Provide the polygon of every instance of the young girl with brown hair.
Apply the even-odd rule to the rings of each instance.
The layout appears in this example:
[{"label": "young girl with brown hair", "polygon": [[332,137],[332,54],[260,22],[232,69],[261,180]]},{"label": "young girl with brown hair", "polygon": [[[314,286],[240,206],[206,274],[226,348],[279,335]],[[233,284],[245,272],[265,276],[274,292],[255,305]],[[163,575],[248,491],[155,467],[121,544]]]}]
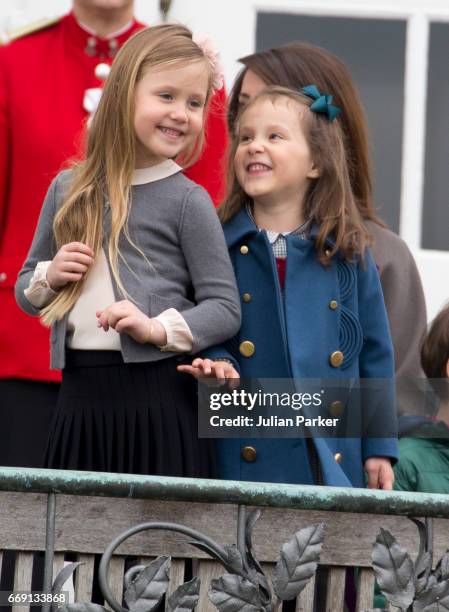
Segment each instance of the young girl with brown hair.
[{"label": "young girl with brown hair", "polygon": [[[232,336],[238,329],[240,314],[233,273],[220,225],[207,192],[183,176],[175,159],[188,166],[202,150],[204,113],[214,88],[221,86],[216,57],[208,46],[196,44],[189,29],[176,25],[164,25],[140,31],[123,47],[116,58],[88,134],[86,159],[56,177],[48,192],[31,249],[17,281],[16,296],[21,308],[52,326],[51,366],[63,369],[63,379],[45,461],[47,467],[169,475],[209,477],[215,473],[213,450],[208,440],[198,440],[196,430],[196,389],[192,381],[175,370],[184,353],[196,352]],[[222,325],[216,326],[217,314]]]},{"label": "young girl with brown hair", "polygon": [[[369,249],[367,232],[352,192],[339,109],[332,102],[332,96],[313,85],[297,91],[279,87],[267,88],[248,102],[236,121],[229,166],[229,194],[219,212],[236,274],[242,305],[242,326],[238,335],[225,346],[211,348],[191,364],[178,368],[195,376],[238,377],[237,367],[243,379],[277,378],[330,380],[393,379],[393,352],[378,274]],[[310,445],[302,438],[244,440],[240,439],[219,440],[219,473],[222,478],[258,481],[346,486],[364,486],[363,466],[368,474],[368,487],[391,489],[393,481],[391,463],[396,457],[396,438],[385,437],[396,429],[394,401],[381,403],[375,418],[384,425],[385,438],[314,438]],[[341,414],[346,409],[340,401],[328,409]]]},{"label": "young girl with brown hair", "polygon": [[419,360],[420,343],[427,326],[425,297],[417,267],[412,254],[404,241],[396,234],[388,229],[378,216],[373,199],[372,174],[369,146],[368,124],[358,90],[345,64],[337,56],[324,49],[306,42],[295,42],[283,46],[261,51],[239,59],[244,67],[236,79],[230,95],[228,110],[228,125],[232,134],[238,113],[252,97],[268,86],[281,86],[297,89],[314,82],[320,91],[332,91],[334,103],[343,110],[339,118],[344,136],[350,180],[355,202],[366,228],[372,239],[372,253],[379,272],[393,342],[395,362],[395,373],[398,385],[397,403],[399,412],[421,412],[423,402],[414,380],[422,376]]}]

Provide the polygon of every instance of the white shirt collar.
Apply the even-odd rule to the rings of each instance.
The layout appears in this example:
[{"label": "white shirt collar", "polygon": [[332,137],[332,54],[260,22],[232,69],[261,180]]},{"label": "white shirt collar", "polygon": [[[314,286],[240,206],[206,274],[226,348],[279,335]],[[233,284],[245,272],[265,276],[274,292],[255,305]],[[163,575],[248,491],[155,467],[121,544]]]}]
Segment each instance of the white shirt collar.
[{"label": "white shirt collar", "polygon": [[[132,26],[134,22],[133,19],[123,26],[118,30],[113,32],[105,37],[106,40],[116,38],[121,35],[128,31]],[[92,28],[78,20],[75,18],[81,29],[92,36],[99,37],[96,31]]]},{"label": "white shirt collar", "polygon": [[[295,234],[302,235],[307,233],[310,225],[310,221],[306,221],[295,229],[285,232],[277,232],[270,230],[265,230],[267,235],[268,240],[270,244],[274,244],[278,240],[279,236],[285,237],[292,233]],[[252,208],[249,202],[246,202],[246,211],[248,215],[252,221],[259,231],[263,230],[257,226],[254,218]]]},{"label": "white shirt collar", "polygon": [[181,171],[183,169],[171,159],[167,159],[160,163],[147,168],[137,169],[134,170],[132,178],[132,185],[141,185],[157,181],[168,177]]},{"label": "white shirt collar", "polygon": [[270,244],[274,244],[278,239],[281,236],[285,237],[289,235],[293,231],[285,232],[277,232],[269,230],[266,230],[267,238]]}]

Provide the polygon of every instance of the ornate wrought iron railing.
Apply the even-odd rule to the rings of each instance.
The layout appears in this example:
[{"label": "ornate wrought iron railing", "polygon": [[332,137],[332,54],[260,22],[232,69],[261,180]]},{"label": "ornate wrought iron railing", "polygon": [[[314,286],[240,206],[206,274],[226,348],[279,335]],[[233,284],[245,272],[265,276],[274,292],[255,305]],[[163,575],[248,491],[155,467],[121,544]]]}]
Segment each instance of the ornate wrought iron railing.
[{"label": "ornate wrought iron railing", "polygon": [[[427,534],[427,545],[437,559],[449,544],[449,497],[444,495],[374,491],[368,490],[172,478],[48,470],[0,468],[0,545],[4,551],[15,551],[14,591],[31,591],[36,551],[45,551],[44,591],[50,593],[55,576],[61,571],[69,553],[84,563],[75,571],[75,596],[77,601],[90,601],[95,583],[95,557],[107,551],[100,569],[100,581],[108,605],[118,611],[123,604],[123,579],[129,566],[127,588],[138,577],[143,565],[148,565],[161,555],[172,557],[171,565],[163,560],[147,572],[164,582],[167,593],[160,605],[171,611],[183,593],[178,588],[186,582],[193,585],[184,600],[202,612],[216,609],[207,597],[211,581],[234,569],[237,582],[233,585],[214,582],[215,593],[225,587],[231,590],[249,578],[259,587],[253,609],[276,610],[287,609],[308,612],[321,608],[329,612],[341,612],[354,580],[357,611],[372,608],[374,574],[371,565],[372,546],[381,529],[386,528],[395,535],[400,545],[413,556],[419,549],[416,527],[403,517],[427,517],[433,520]],[[315,564],[320,553],[320,570],[316,578],[313,566],[304,580],[304,567],[298,567],[299,575],[286,577],[275,563],[282,545],[302,530],[303,537],[316,538],[314,551],[310,550],[310,564]],[[283,594],[297,600],[291,608],[282,607]],[[249,509],[254,507],[262,511],[258,524]],[[321,548],[319,528],[322,523],[326,533]],[[274,592],[261,576],[273,577]],[[305,581],[297,594],[292,585],[299,583]],[[358,567],[355,579],[348,569]],[[287,546],[281,556],[293,554]],[[197,575],[202,583],[192,579]]]}]

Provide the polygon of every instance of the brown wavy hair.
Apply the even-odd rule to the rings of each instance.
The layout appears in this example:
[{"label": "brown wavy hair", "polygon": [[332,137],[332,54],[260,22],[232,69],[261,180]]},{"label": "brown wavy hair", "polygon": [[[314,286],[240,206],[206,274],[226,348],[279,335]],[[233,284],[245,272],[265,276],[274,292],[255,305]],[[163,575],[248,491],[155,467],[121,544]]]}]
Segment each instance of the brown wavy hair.
[{"label": "brown wavy hair", "polygon": [[[128,40],[116,57],[88,133],[85,159],[73,165],[72,181],[65,199],[54,220],[53,229],[57,249],[69,242],[78,241],[89,245],[97,256],[103,244],[103,214],[106,196],[109,203],[111,215],[111,229],[108,244],[108,251],[113,276],[123,296],[129,297],[119,278],[118,259],[124,260],[119,248],[119,240],[122,233],[133,247],[146,257],[133,242],[128,231],[132,176],[135,166],[136,137],[134,128],[135,98],[136,85],[150,68],[163,66],[184,65],[191,62],[202,61],[210,72],[206,104],[211,96],[213,76],[211,64],[197,44],[192,41],[192,32],[182,25],[165,24],[141,30]],[[68,283],[42,312],[42,321],[48,325],[61,318],[73,307],[81,292],[85,275],[81,281]],[[183,152],[180,162],[186,167],[200,155],[204,137],[202,132],[189,149]]]},{"label": "brown wavy hair", "polygon": [[364,109],[356,86],[345,64],[337,57],[328,51],[312,44],[298,42],[248,55],[238,60],[245,66],[236,79],[230,95],[228,110],[228,124],[231,135],[234,129],[236,120],[241,106],[239,100],[243,80],[247,71],[251,70],[268,85],[276,85],[296,89],[312,84],[316,85],[320,91],[334,95],[334,102],[343,111],[339,118],[345,139],[345,147],[351,184],[357,207],[364,219],[373,221],[384,228],[386,224],[376,215],[372,192],[372,174],[367,123]]},{"label": "brown wavy hair", "polygon": [[433,388],[440,400],[445,401],[449,401],[449,384],[447,372],[447,364],[449,360],[449,305],[446,305],[438,314],[433,321],[427,334],[423,342],[421,350],[421,364],[424,372]]},{"label": "brown wavy hair", "polygon": [[[331,122],[325,115],[308,110],[313,100],[297,91],[282,87],[268,87],[251,99],[241,112],[234,125],[234,133],[228,161],[228,192],[225,202],[218,209],[220,220],[225,223],[241,210],[248,201],[248,197],[238,182],[234,168],[234,157],[239,144],[238,134],[240,122],[246,111],[265,99],[274,102],[282,98],[294,103],[309,147],[314,166],[318,168],[320,173],[318,179],[311,179],[302,206],[303,217],[319,227],[315,244],[318,259],[324,265],[329,265],[331,257],[338,251],[349,261],[357,257],[363,260],[364,252],[368,242],[368,235],[360,213],[356,205],[351,186],[342,127],[338,118]],[[333,244],[329,248],[326,242],[330,236]]]}]

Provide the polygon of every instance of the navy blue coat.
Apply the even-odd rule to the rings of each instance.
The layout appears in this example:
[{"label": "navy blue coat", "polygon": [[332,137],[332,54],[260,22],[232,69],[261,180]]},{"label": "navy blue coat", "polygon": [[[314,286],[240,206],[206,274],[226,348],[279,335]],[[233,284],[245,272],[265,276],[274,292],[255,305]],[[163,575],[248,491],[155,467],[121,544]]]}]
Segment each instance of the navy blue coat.
[{"label": "navy blue coat", "polygon": [[[242,304],[242,325],[238,335],[224,346],[209,348],[205,355],[211,358],[226,357],[237,362],[243,379],[266,378],[356,379],[361,378],[394,379],[393,351],[379,277],[371,253],[367,251],[364,264],[347,262],[337,254],[328,266],[323,266],[317,259],[314,239],[317,233],[312,230],[310,239],[303,239],[293,234],[287,235],[287,255],[284,293],[280,288],[275,259],[265,231],[259,231],[243,209],[223,227],[234,268]],[[219,476],[225,479],[306,484],[311,482],[310,469],[306,469],[307,459],[304,440],[284,438],[250,440],[224,439],[218,440]],[[397,457],[397,440],[393,438],[316,438],[312,439],[320,462],[323,485],[364,487],[363,462],[373,456]],[[394,431],[396,419],[394,400],[382,404],[377,417],[390,431]],[[247,443],[256,447],[257,458],[250,462],[242,458],[241,450]],[[246,358],[238,349],[245,340],[254,343],[254,354]],[[337,351],[343,353],[343,362],[339,367],[332,366],[330,356]]]}]

